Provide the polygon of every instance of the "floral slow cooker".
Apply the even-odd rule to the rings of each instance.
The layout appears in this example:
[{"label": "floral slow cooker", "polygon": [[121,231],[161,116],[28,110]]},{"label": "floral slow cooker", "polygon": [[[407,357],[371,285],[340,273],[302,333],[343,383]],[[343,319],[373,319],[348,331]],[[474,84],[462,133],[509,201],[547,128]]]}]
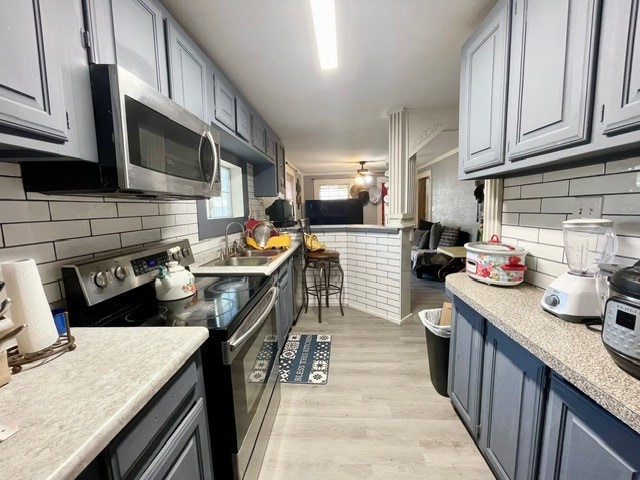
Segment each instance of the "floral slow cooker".
[{"label": "floral slow cooker", "polygon": [[527,251],[523,248],[502,243],[497,235],[493,235],[488,242],[473,242],[464,244],[467,251],[466,256],[466,271],[469,276],[484,283],[503,286],[514,286],[523,282],[526,269],[525,262]]}]

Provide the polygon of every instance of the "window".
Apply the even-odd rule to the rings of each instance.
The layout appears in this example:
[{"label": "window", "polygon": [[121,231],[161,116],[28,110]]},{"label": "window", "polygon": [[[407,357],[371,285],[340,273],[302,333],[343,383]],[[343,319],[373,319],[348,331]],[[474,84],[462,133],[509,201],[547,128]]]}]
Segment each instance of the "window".
[{"label": "window", "polygon": [[349,184],[334,184],[332,185],[319,185],[319,200],[344,199],[349,199]]},{"label": "window", "polygon": [[200,239],[208,238],[223,235],[226,227],[231,221],[239,221],[243,223],[248,214],[248,204],[247,171],[246,162],[224,152],[225,159],[221,161],[220,177],[221,181],[221,192],[220,196],[198,201],[197,206],[199,235]]}]

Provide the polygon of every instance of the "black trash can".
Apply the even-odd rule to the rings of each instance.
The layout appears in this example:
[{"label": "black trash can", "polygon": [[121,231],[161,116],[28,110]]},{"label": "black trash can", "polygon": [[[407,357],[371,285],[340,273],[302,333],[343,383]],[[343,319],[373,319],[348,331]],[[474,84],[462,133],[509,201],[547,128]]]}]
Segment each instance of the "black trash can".
[{"label": "black trash can", "polygon": [[439,326],[442,309],[428,309],[419,312],[419,316],[425,328],[426,341],[427,345],[427,352],[431,382],[437,392],[441,395],[447,397],[449,352],[450,342],[451,326]]}]

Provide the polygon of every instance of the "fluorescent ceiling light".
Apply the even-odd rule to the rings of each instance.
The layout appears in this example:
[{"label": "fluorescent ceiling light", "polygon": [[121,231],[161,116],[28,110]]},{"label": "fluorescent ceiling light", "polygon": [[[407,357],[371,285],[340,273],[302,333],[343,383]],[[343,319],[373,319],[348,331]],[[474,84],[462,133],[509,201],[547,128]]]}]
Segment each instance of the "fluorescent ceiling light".
[{"label": "fluorescent ceiling light", "polygon": [[335,10],[335,4],[334,0],[310,0],[316,37],[317,45],[321,68],[325,70],[337,68],[337,46],[336,33]]}]

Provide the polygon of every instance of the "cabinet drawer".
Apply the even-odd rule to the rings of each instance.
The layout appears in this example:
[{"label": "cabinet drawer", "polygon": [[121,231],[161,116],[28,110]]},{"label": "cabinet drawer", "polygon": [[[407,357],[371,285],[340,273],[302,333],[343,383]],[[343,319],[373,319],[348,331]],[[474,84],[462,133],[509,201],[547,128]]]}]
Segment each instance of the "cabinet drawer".
[{"label": "cabinet drawer", "polygon": [[191,360],[175,378],[156,395],[117,438],[110,447],[114,471],[119,471],[122,477],[127,477],[138,460],[147,451],[152,451],[161,439],[162,435],[168,433],[179,419],[181,412],[187,411],[187,406],[194,401],[198,379],[198,372],[196,362]]}]

